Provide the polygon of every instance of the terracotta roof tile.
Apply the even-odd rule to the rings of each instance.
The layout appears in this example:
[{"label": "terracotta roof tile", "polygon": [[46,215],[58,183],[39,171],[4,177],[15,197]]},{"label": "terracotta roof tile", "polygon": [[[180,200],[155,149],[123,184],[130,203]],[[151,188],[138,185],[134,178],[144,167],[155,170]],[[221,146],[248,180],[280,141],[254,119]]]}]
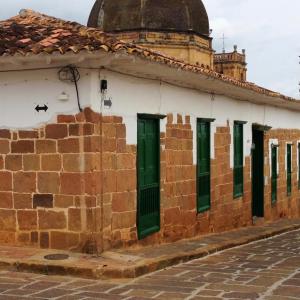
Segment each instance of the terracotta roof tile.
[{"label": "terracotta roof tile", "polygon": [[294,99],[269,90],[248,82],[242,82],[218,73],[212,70],[199,66],[187,64],[177,59],[166,56],[158,52],[129,43],[117,40],[107,35],[103,32],[97,29],[87,27],[74,22],[67,21],[45,15],[29,10],[22,10],[19,15],[4,21],[0,21],[0,57],[19,55],[24,56],[43,53],[52,54],[56,52],[63,54],[70,52],[77,53],[84,51],[92,52],[99,50],[103,50],[107,52],[113,52],[124,51],[129,54],[160,63],[165,64],[171,67],[195,73],[203,74],[243,88],[257,92],[268,96],[281,98],[285,100],[294,101]]}]

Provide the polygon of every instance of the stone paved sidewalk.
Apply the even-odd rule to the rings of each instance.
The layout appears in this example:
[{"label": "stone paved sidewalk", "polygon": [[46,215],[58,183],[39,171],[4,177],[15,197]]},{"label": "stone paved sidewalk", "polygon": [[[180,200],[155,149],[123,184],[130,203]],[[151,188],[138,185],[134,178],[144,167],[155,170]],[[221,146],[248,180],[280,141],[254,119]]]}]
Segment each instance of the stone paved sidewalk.
[{"label": "stone paved sidewalk", "polygon": [[[82,254],[51,250],[45,250],[29,248],[8,247],[0,246],[0,268],[4,268],[17,271],[26,271],[47,274],[69,275],[90,278],[133,278],[180,263],[203,257],[216,252],[255,241],[300,228],[300,219],[295,220],[282,220],[278,222],[263,225],[244,228],[224,233],[209,235],[187,240],[180,241],[172,244],[166,244],[140,249],[126,249],[104,252],[100,257]],[[45,259],[44,256],[57,253],[71,256],[66,260],[50,261]]]},{"label": "stone paved sidewalk", "polygon": [[148,299],[171,300],[210,300],[233,299],[290,300],[300,299],[300,230],[297,230],[232,249],[217,253],[204,258],[188,262],[171,267],[134,279],[102,280],[80,279],[64,276],[50,276],[27,273],[19,273],[5,270],[0,272],[0,300],[38,299],[81,300],[103,299],[112,300],[144,300]]}]

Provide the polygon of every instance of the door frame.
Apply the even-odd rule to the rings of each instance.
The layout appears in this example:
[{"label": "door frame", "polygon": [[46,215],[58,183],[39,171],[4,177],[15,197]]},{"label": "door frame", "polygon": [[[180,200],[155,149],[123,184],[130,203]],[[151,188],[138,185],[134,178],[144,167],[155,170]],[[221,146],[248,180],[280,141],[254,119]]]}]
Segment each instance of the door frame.
[{"label": "door frame", "polygon": [[[254,136],[255,132],[256,132],[262,135],[261,148],[262,146],[262,153],[260,153],[261,163],[262,173],[262,177],[260,181],[262,191],[261,192],[261,197],[259,205],[260,205],[259,209],[256,210],[254,209],[255,205],[258,205],[258,201],[255,201],[254,196],[255,198],[254,187],[257,184],[254,180],[254,170],[255,166],[254,159],[254,153],[255,149],[252,148],[252,150],[251,157],[252,155],[251,164],[252,164],[251,171],[252,177],[251,175],[252,182],[251,186],[252,194],[252,202],[251,200],[252,205],[251,207],[252,213],[252,217],[264,217],[265,213],[265,186],[264,182],[265,178],[264,169],[264,152],[265,148],[264,141],[264,133],[271,128],[263,125],[253,124],[252,127],[252,145],[254,145]],[[262,214],[257,216],[255,213],[258,210],[262,212]]]},{"label": "door frame", "polygon": [[[211,124],[216,120],[213,118],[197,118],[196,121],[196,146],[197,150],[196,153],[197,158],[196,175],[196,206],[197,214],[200,214],[210,210],[211,208],[211,146],[212,148],[211,139],[212,135]],[[203,123],[208,123],[209,127],[209,186],[209,205],[204,207],[201,209],[199,209],[199,181],[198,177],[199,173],[199,149],[198,128],[198,124],[202,122]]]},{"label": "door frame", "polygon": [[[166,116],[167,115],[153,114],[137,114],[137,150],[136,161],[137,195],[137,204],[136,219],[136,223],[138,238],[139,240],[143,239],[152,234],[160,231],[161,227],[161,155],[160,132],[160,120],[165,118]],[[138,149],[138,122],[140,119],[149,120],[157,120],[158,124],[157,133],[158,144],[157,155],[158,159],[157,163],[158,177],[159,201],[159,213],[158,228],[157,230],[149,229],[149,232],[143,233],[140,231],[139,226],[140,212],[139,208],[140,204],[140,181],[139,164],[138,160],[139,156]]]}]

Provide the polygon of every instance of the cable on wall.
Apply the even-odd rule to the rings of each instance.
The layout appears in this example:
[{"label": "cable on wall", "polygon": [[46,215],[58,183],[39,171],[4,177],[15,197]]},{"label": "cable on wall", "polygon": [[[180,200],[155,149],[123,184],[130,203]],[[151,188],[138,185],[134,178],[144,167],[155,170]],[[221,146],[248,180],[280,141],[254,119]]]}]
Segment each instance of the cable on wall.
[{"label": "cable on wall", "polygon": [[72,65],[68,65],[68,66],[62,68],[58,71],[59,79],[62,81],[67,82],[65,81],[74,83],[76,91],[78,107],[80,112],[82,111],[82,108],[80,102],[79,91],[78,86],[78,82],[80,79],[80,73],[77,67],[76,67]]}]

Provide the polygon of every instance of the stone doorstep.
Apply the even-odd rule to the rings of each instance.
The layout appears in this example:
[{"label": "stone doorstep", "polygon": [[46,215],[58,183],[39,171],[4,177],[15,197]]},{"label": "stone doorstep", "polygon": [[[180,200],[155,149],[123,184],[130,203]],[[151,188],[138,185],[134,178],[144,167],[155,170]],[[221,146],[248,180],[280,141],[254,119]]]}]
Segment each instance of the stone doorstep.
[{"label": "stone doorstep", "polygon": [[[207,238],[207,236],[200,238],[176,242],[177,246],[178,252],[170,254],[163,250],[154,257],[143,257],[138,253],[143,253],[143,248],[139,249],[128,249],[104,252],[102,256],[98,257],[77,253],[55,250],[44,250],[40,249],[0,246],[0,269],[12,269],[16,271],[39,273],[50,275],[65,275],[85,278],[98,279],[107,279],[134,278],[181,263],[200,258],[228,249],[275,236],[284,233],[295,230],[300,229],[300,219],[280,221],[256,227],[262,229],[256,233],[252,231],[247,234],[247,229],[254,227],[243,228],[230,232],[240,237],[233,240],[224,240],[220,242],[203,244],[203,239]],[[43,258],[45,255],[54,254],[67,254],[70,256],[68,260],[54,261],[49,261]],[[187,251],[182,248],[180,251],[180,245],[185,245],[187,241],[195,243],[195,249]],[[221,233],[208,236],[210,237],[226,235]],[[160,249],[160,246],[155,246],[157,253]],[[163,248],[166,249],[166,244]]]}]

